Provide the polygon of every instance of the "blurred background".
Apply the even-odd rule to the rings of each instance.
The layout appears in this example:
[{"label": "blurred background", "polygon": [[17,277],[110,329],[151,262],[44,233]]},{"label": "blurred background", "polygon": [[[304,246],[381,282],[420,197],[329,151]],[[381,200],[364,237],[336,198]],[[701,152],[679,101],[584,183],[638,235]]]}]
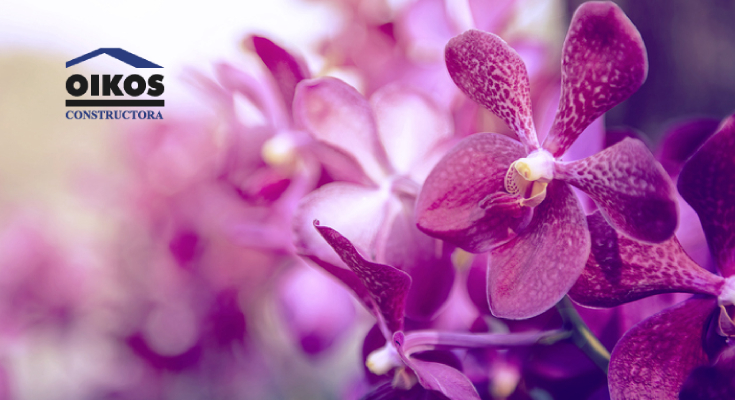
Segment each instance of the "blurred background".
[{"label": "blurred background", "polygon": [[[410,0],[332,0],[210,1],[189,5],[172,1],[37,1],[5,0],[0,3],[0,399],[287,399],[360,398],[366,391],[360,358],[362,342],[373,321],[347,291],[294,256],[291,240],[287,197],[296,180],[290,162],[272,158],[291,151],[265,146],[272,129],[293,130],[289,117],[274,120],[256,101],[243,101],[226,79],[238,71],[264,84],[252,90],[273,91],[274,84],[251,37],[266,37],[296,56],[313,76],[336,75],[368,96],[384,83],[409,79],[415,71],[393,77],[392,57],[401,57],[450,82],[442,71],[441,50],[452,30],[472,26],[496,26],[508,42],[531,43],[526,58],[534,83],[557,80],[561,44],[572,13],[582,0],[532,0],[475,2]],[[606,115],[606,127],[638,131],[654,149],[663,133],[693,116],[718,121],[735,110],[735,2],[724,0],[619,0],[619,4],[640,31],[647,48],[650,65],[647,81],[637,93]],[[67,120],[64,115],[66,61],[101,47],[120,47],[163,66],[166,83],[164,121]],[[121,71],[118,61],[99,56],[78,68],[84,74]],[[439,318],[471,321],[480,310],[465,311]],[[456,130],[489,125],[469,123],[454,109]],[[496,390],[494,398],[508,398],[517,385],[517,376],[511,374],[511,391]],[[258,157],[257,169],[241,168],[237,160]],[[438,104],[446,93],[430,84]],[[552,398],[539,391],[529,398]]]}]

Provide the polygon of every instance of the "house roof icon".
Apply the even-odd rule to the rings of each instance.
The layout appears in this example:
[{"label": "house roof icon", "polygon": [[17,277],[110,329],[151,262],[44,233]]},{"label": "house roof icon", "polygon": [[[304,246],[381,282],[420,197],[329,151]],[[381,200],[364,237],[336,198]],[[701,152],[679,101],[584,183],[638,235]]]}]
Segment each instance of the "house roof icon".
[{"label": "house roof icon", "polygon": [[136,68],[163,68],[163,67],[127,51],[121,48],[100,48],[98,49],[66,62],[66,68],[83,62],[102,54],[106,54]]}]

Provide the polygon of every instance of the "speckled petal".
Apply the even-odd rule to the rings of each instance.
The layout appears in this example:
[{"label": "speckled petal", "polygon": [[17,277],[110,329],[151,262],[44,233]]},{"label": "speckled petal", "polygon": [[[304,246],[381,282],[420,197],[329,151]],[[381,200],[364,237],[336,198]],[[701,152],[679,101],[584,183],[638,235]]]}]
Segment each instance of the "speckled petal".
[{"label": "speckled petal", "polygon": [[615,400],[642,400],[677,399],[679,391],[690,372],[697,367],[708,364],[708,358],[702,346],[707,323],[716,307],[716,302],[713,297],[693,298],[661,312],[643,321],[628,331],[613,349],[608,375],[611,398]]},{"label": "speckled petal", "polygon": [[387,327],[391,332],[400,331],[403,327],[404,312],[406,297],[411,284],[411,279],[409,275],[391,266],[369,262],[360,255],[350,241],[336,231],[328,227],[318,225],[318,220],[314,226],[329,244],[357,276],[371,295],[376,304]]},{"label": "speckled petal", "polygon": [[268,39],[264,37],[253,35],[246,42],[246,46],[251,47],[261,59],[268,69],[273,77],[283,98],[287,110],[291,110],[295,90],[296,86],[301,80],[310,78],[310,74],[303,61],[296,58],[287,51]]},{"label": "speckled petal", "polygon": [[571,188],[562,182],[553,180],[547,188],[547,197],[535,210],[532,221],[524,231],[513,240],[493,250],[490,254],[488,274],[488,292],[490,309],[495,316],[512,319],[523,319],[535,316],[547,310],[559,301],[572,286],[582,272],[590,250],[590,238],[584,214]]},{"label": "speckled petal", "polygon": [[525,65],[518,53],[497,35],[476,30],[470,30],[450,40],[445,49],[445,58],[449,73],[456,84],[466,95],[487,108],[508,124],[518,135],[528,153],[539,148],[538,140],[532,120],[529,81]]},{"label": "speckled petal", "polygon": [[680,174],[678,182],[678,189],[682,196],[698,214],[710,247],[720,270],[725,277],[735,274],[735,181],[734,175],[735,169],[735,115],[725,120],[716,133],[687,161]]},{"label": "speckled petal", "polygon": [[480,400],[479,394],[472,383],[466,376],[456,369],[447,365],[441,363],[426,361],[413,357],[409,357],[404,354],[403,345],[405,338],[403,332],[395,332],[393,336],[394,343],[399,354],[406,365],[414,371],[422,387],[440,392],[452,400]]},{"label": "speckled petal", "polygon": [[515,207],[511,204],[483,201],[497,194],[507,194],[504,189],[504,178],[511,163],[525,155],[520,143],[502,135],[486,133],[479,133],[464,139],[441,160],[428,176],[419,195],[416,208],[417,223],[420,229],[431,236],[440,238],[471,252],[483,252],[509,240],[529,221],[532,211],[530,207]]},{"label": "speckled petal", "polygon": [[542,146],[556,157],[562,156],[580,134],[592,121],[627,98],[638,89],[645,80],[648,68],[646,51],[639,32],[619,7],[611,2],[586,2],[579,7],[573,17],[563,48],[562,73],[562,93],[558,112],[551,131]]},{"label": "speckled petal", "polygon": [[[378,138],[376,125],[370,105],[364,97],[349,85],[335,78],[327,77],[303,81],[297,86],[293,106],[294,117],[297,123],[310,132],[315,139],[353,157],[359,164],[366,175],[374,182],[380,182],[388,171],[384,151]],[[330,159],[321,160],[328,164]]]},{"label": "speckled petal", "polygon": [[678,222],[676,196],[673,184],[667,174],[642,142],[635,139],[627,138],[622,141],[593,156],[574,162],[556,164],[555,177],[578,187],[595,201],[604,216],[612,226],[635,239],[653,243],[659,243],[671,238],[675,231]]},{"label": "speckled petal", "polygon": [[678,292],[699,293],[717,296],[724,282],[722,277],[715,275],[699,266],[686,254],[675,237],[660,244],[647,244],[633,240],[615,231],[605,220],[597,210],[587,217],[592,243],[590,255],[583,273],[569,292],[569,296],[575,301],[586,306],[597,307],[611,307],[659,293]]}]

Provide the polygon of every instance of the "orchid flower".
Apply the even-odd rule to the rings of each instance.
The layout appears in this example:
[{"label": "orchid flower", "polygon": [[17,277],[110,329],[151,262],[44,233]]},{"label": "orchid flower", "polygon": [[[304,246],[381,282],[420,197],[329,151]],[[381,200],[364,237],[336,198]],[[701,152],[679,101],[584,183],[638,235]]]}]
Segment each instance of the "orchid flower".
[{"label": "orchid flower", "polygon": [[404,332],[404,313],[412,277],[392,266],[370,262],[359,253],[351,242],[334,229],[320,225],[318,221],[314,221],[315,228],[350,269],[344,269],[321,263],[325,269],[352,290],[360,301],[377,320],[379,329],[386,341],[386,345],[370,354],[365,362],[372,373],[383,374],[398,367],[392,386],[402,390],[410,389],[417,382],[425,389],[439,392],[453,400],[468,400],[480,398],[471,381],[457,369],[442,363],[424,360],[413,355],[424,351],[446,348],[474,348],[523,346],[567,337],[564,331],[533,332],[518,334],[485,334],[477,335],[427,330],[421,331]]},{"label": "orchid flower", "polygon": [[[722,123],[717,131],[685,164],[679,176],[678,185],[679,192],[698,214],[721,276],[712,273],[697,265],[684,251],[676,238],[657,244],[642,243],[628,238],[611,228],[598,213],[588,217],[593,246],[585,270],[569,293],[573,300],[591,307],[611,307],[658,293],[679,292],[700,294],[642,321],[625,334],[612,351],[609,376],[610,391],[613,399],[676,398],[687,379],[706,383],[708,378],[697,372],[701,369],[732,371],[732,339],[735,335],[735,324],[732,319],[732,311],[735,300],[735,204],[732,200],[735,188],[731,173],[735,165],[735,116],[731,116]],[[709,387],[715,393],[732,390],[731,386]]]},{"label": "orchid flower", "polygon": [[252,215],[248,218],[238,222],[232,230],[233,239],[244,246],[293,251],[290,241],[282,239],[290,234],[290,220],[299,200],[316,185],[321,166],[312,149],[313,142],[307,133],[295,127],[291,111],[296,85],[311,76],[303,60],[265,37],[251,36],[244,40],[244,47],[256,55],[263,64],[263,71],[243,71],[225,63],[215,65],[216,82],[197,73],[194,81],[216,105],[220,122],[213,136],[222,154],[217,161],[216,179],[239,196]]},{"label": "orchid flower", "polygon": [[427,179],[417,201],[417,224],[422,231],[472,252],[490,252],[487,282],[489,307],[495,316],[517,319],[538,315],[558,302],[572,286],[584,267],[590,248],[590,237],[584,215],[570,185],[589,195],[612,226],[629,236],[648,242],[661,242],[671,237],[677,225],[676,197],[671,181],[642,142],[630,138],[585,159],[563,163],[562,157],[585,127],[605,112],[631,95],[644,82],[647,72],[646,52],[639,33],[620,9],[611,2],[586,2],[575,12],[563,48],[562,77],[562,95],[555,121],[543,144],[539,144],[531,115],[528,79],[525,66],[518,54],[494,34],[471,30],[451,40],[446,47],[447,68],[454,81],[465,93],[501,118],[517,133],[520,143],[508,137],[490,133],[478,133],[463,140],[439,162]]},{"label": "orchid flower", "polygon": [[412,223],[415,198],[428,171],[443,153],[452,137],[451,123],[447,112],[416,91],[400,86],[387,86],[366,99],[352,87],[337,79],[329,77],[303,81],[297,88],[294,104],[295,119],[315,140],[314,150],[327,171],[336,181],[326,184],[302,198],[293,221],[297,251],[320,264],[327,263],[339,268],[347,268],[312,227],[312,221],[316,219],[342,232],[374,261],[393,265],[411,275],[414,281],[408,299],[407,312],[410,317],[419,320],[430,320],[441,308],[449,294],[455,274],[450,257],[453,249],[419,231]]}]

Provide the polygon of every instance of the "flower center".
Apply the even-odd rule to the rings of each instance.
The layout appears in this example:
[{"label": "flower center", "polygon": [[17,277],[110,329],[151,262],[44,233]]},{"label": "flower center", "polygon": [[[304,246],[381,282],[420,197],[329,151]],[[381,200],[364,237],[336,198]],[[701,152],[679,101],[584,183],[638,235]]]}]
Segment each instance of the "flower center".
[{"label": "flower center", "polygon": [[261,156],[266,163],[272,167],[282,169],[288,172],[292,172],[297,166],[299,162],[297,144],[293,139],[289,133],[281,132],[272,137],[265,142],[261,149]]},{"label": "flower center", "polygon": [[547,185],[553,178],[554,160],[553,155],[542,149],[533,152],[528,157],[517,160],[510,165],[504,181],[506,191],[512,195],[521,197],[520,202],[522,206],[534,207],[538,205],[545,199]]},{"label": "flower center", "polygon": [[385,346],[370,353],[366,360],[366,365],[371,372],[377,375],[381,375],[385,374],[395,367],[403,366],[403,362],[400,357],[397,351],[390,341]]}]

